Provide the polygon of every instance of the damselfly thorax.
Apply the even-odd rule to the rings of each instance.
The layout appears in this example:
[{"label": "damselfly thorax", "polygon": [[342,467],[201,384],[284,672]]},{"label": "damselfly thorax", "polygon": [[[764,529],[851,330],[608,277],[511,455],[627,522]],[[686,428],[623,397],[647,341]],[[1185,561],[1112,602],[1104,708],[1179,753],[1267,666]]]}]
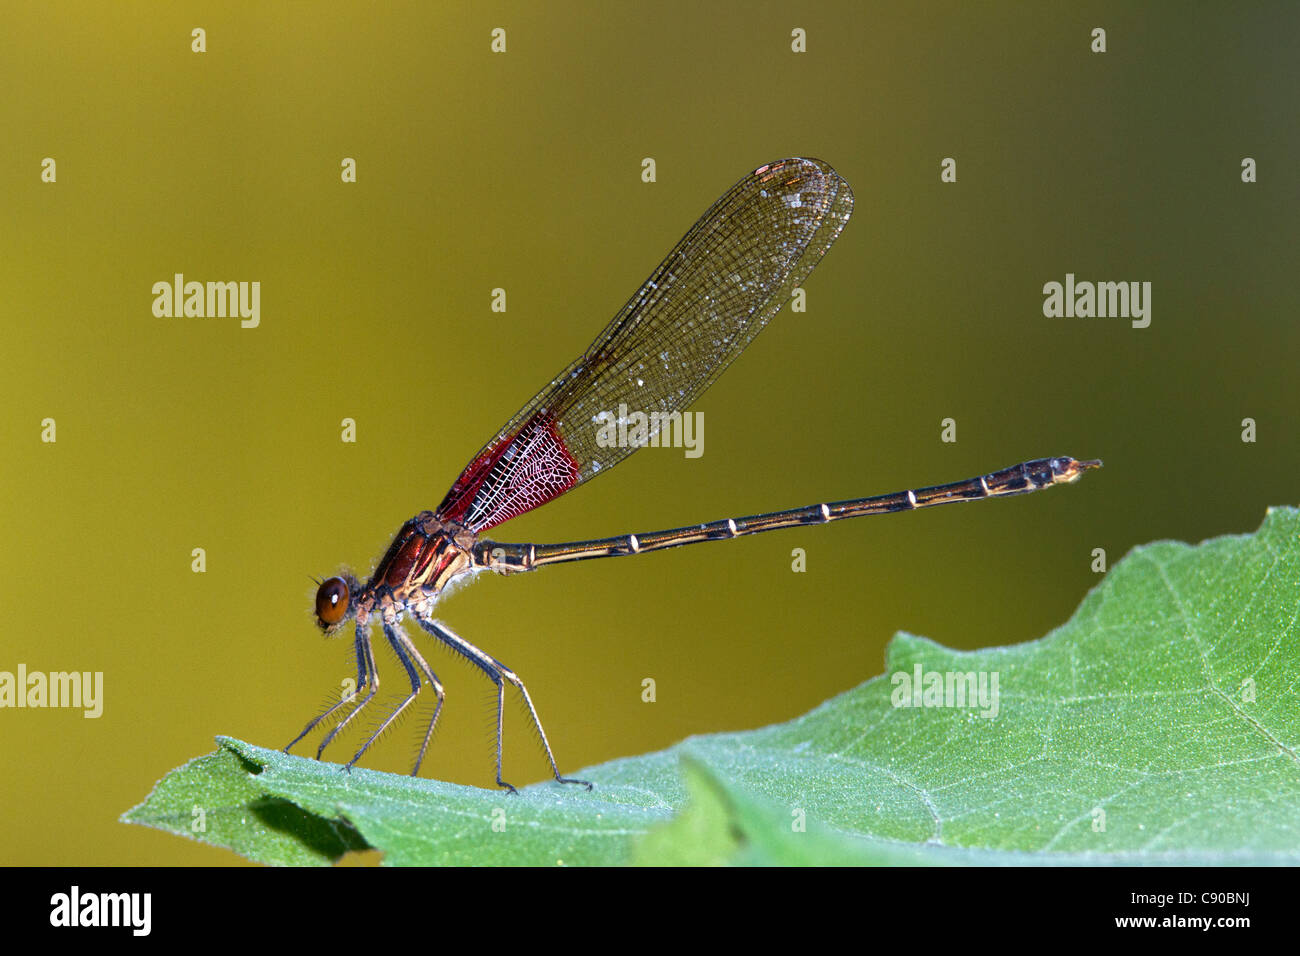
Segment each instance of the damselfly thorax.
[{"label": "damselfly thorax", "polygon": [[[425,511],[405,523],[396,536],[365,587],[354,598],[358,624],[366,624],[372,612],[389,624],[399,623],[405,611],[418,615],[430,613],[440,594],[453,582],[475,570],[472,549],[475,539],[474,534],[453,521],[442,522],[433,512]],[[323,588],[327,608],[321,608],[321,595],[318,591],[318,618],[329,623],[322,610],[331,611],[338,607],[339,596],[335,588]]]}]

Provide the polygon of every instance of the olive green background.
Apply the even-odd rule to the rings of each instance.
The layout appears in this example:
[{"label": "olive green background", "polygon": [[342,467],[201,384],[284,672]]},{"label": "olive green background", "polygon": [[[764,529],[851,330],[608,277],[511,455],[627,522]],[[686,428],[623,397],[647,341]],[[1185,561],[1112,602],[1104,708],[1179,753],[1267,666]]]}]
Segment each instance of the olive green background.
[{"label": "olive green background", "polygon": [[[1105,458],[1105,470],[1051,493],[478,581],[443,604],[440,617],[526,679],[564,771],[669,745],[687,735],[783,721],[880,672],[884,643],[901,628],[965,648],[1033,640],[1064,620],[1099,577],[1089,569],[1095,547],[1113,564],[1135,543],[1253,531],[1269,504],[1296,503],[1297,214],[1295,5],[946,3],[342,4],[7,3],[0,26],[0,322],[0,578],[0,669],[104,671],[106,705],[98,721],[69,710],[0,710],[4,784],[0,863],[234,863],[234,855],[115,821],[164,773],[229,734],[266,746],[284,745],[350,673],[348,640],[322,641],[310,614],[313,575],[369,570],[403,520],[439,500],[479,445],[588,342],[709,204],[755,165],[800,153],[830,161],[856,190],[854,219],[808,282],[808,312],[784,312],[704,398],[705,455],[646,449],[611,474],[493,532],[501,540],[550,541],[646,530],[957,479],[1055,453]],[[492,784],[492,687],[465,663],[430,651],[450,696],[424,773],[475,785]],[[261,281],[262,326],[246,331],[233,319],[154,318],[151,285],[179,271],[189,279]],[[1152,322],[1044,318],[1042,286],[1070,272],[1082,279],[1152,282]],[[514,706],[506,735],[506,778],[521,785],[548,773]],[[365,757],[367,767],[405,771],[421,730],[409,719]],[[386,702],[405,685],[399,666],[379,650]],[[360,741],[355,731],[326,755],[344,761]],[[340,182],[342,157],[357,159],[359,182]],[[507,29],[507,53],[489,51],[491,28]],[[1259,183],[1240,182],[1244,156],[1258,161]],[[57,159],[58,183],[40,182],[42,158]],[[958,182],[940,183],[942,158],[957,159]],[[1089,52],[1095,26],[1107,29],[1108,53]],[[490,312],[491,289],[507,289],[508,312]],[[57,419],[57,444],[39,441],[43,418]],[[339,441],[344,417],[358,421],[358,443]],[[192,28],[207,30],[207,53],[190,52]],[[943,418],[957,420],[957,443],[939,441]],[[1244,417],[1258,421],[1258,442],[1240,441]],[[790,52],[794,27],[807,30],[807,53]],[[641,182],[642,158],[657,161],[657,183]],[[791,549],[806,549],[807,572],[791,572]],[[191,572],[193,548],[206,549],[207,573]],[[657,701],[642,702],[643,679],[656,680]]]}]

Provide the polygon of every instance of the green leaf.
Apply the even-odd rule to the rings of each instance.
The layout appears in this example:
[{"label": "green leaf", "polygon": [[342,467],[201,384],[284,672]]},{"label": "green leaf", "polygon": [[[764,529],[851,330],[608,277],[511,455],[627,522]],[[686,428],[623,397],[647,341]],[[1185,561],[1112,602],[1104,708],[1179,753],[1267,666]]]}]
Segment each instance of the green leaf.
[{"label": "green leaf", "polygon": [[[898,634],[887,652],[886,673],[788,723],[755,731],[694,737],[666,751],[612,762],[578,773],[597,785],[591,793],[547,782],[515,795],[311,761],[220,737],[220,750],[171,772],[125,819],[194,837],[268,863],[324,863],[364,846],[382,850],[389,864],[857,864],[1300,863],[1300,770],[1296,751],[1300,730],[1300,510],[1272,509],[1257,534],[1211,540],[1196,547],[1165,541],[1135,549],[1089,594],[1070,622],[1040,640],[1012,647],[959,653],[912,635]],[[946,706],[895,706],[925,701],[927,682],[952,673],[997,680],[997,695],[980,704],[939,697]],[[194,833],[194,806],[207,807],[206,832]],[[920,673],[920,694],[905,685]]]},{"label": "green leaf", "polygon": [[269,795],[257,784],[258,765],[244,760],[234,749],[223,749],[191,760],[162,779],[144,802],[122,816],[122,821],[143,824],[234,851],[257,861],[279,864],[323,864],[337,859],[347,851],[365,849],[366,844],[347,823],[310,814],[289,801]]}]

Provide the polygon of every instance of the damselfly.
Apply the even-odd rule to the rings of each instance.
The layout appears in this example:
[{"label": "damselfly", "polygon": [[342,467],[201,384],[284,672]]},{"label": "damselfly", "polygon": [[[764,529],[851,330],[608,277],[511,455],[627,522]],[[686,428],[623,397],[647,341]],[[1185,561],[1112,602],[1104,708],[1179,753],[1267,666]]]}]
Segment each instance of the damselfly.
[{"label": "damselfly", "polygon": [[816,265],[847,223],[854,203],[849,185],[828,165],[815,159],[791,158],[759,167],[726,192],[695,224],[586,351],[537,394],[474,456],[435,511],[424,511],[405,523],[365,585],[347,572],[322,582],[314,607],[320,627],[329,635],[355,620],[356,689],[310,722],[286,751],[326,719],[340,715],[319,746],[316,758],[372,701],[380,684],[369,634],[376,622],[405,671],[411,690],[381,721],[346,766],[351,767],[428,685],[437,699],[411,773],[418,773],[445,700],[443,686],[400,623],[408,615],[430,635],[480,669],[496,686],[496,783],[514,791],[502,778],[502,739],[506,686],[518,688],[557,781],[590,785],[561,775],[527,688],[513,671],[433,618],[438,598],[456,581],[484,569],[507,575],[563,562],[633,554],[842,519],[1030,492],[1073,480],[1102,462],[1059,457],[1028,461],[986,475],[937,486],[704,523],[676,529],[557,544],[512,544],[483,539],[483,532],[547,502],[614,466],[641,445],[597,440],[600,430],[620,406],[656,413],[649,421],[659,424],[684,411],[756,337]]}]

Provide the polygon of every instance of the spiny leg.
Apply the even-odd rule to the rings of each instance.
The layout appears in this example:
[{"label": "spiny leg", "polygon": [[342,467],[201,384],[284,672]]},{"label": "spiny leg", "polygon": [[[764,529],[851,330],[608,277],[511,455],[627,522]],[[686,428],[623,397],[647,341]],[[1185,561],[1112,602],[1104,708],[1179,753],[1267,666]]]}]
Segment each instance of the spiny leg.
[{"label": "spiny leg", "polygon": [[502,663],[493,659],[503,678],[515,686],[520,692],[527,706],[532,722],[537,730],[547,757],[556,780],[561,783],[581,785],[590,791],[594,787],[590,782],[573,778],[566,778],[560,774],[548,741],[534,705],[525,685],[520,678]]},{"label": "spiny leg", "polygon": [[406,651],[414,660],[429,682],[436,696],[436,705],[417,756],[411,775],[416,776],[425,756],[445,699],[444,689],[437,677],[406,634],[398,629],[396,633]]},{"label": "spiny leg", "polygon": [[567,778],[561,775],[534,705],[522,680],[503,664],[460,637],[440,623],[431,619],[416,617],[424,629],[475,664],[496,684],[498,692],[497,718],[496,776],[498,785],[516,793],[515,788],[501,779],[503,725],[504,721],[504,683],[508,682],[520,690],[527,707],[532,721],[537,731],[555,779],[561,783],[582,785],[589,790],[593,788],[589,782],[572,778]]},{"label": "spiny leg", "polygon": [[380,682],[375,663],[367,626],[357,623],[357,643],[359,657],[363,658],[370,676],[367,694],[325,737],[318,748],[317,759],[321,759],[324,750],[332,741],[372,700],[378,690]]},{"label": "spiny leg", "polygon": [[497,687],[497,724],[496,747],[496,784],[512,793],[517,793],[517,788],[502,779],[502,741],[504,717],[504,682],[492,659],[436,622],[417,617],[417,619],[425,629],[480,668]]},{"label": "spiny leg", "polygon": [[[365,647],[369,642],[363,634],[362,629],[358,626],[355,644],[357,663],[357,674],[356,687],[352,694],[342,698],[308,723],[302,732],[283,748],[283,753],[288,753],[292,747],[306,736],[317,726],[341,708],[356,699],[356,694],[366,688],[371,677],[371,670]],[[321,756],[318,751],[317,760]]]},{"label": "spiny leg", "polygon": [[382,630],[406,672],[411,684],[411,690],[401,703],[388,714],[347,764],[344,769],[349,769],[356,764],[364,753],[416,697],[420,690],[420,677],[398,638],[394,625],[384,622],[382,626]]}]

